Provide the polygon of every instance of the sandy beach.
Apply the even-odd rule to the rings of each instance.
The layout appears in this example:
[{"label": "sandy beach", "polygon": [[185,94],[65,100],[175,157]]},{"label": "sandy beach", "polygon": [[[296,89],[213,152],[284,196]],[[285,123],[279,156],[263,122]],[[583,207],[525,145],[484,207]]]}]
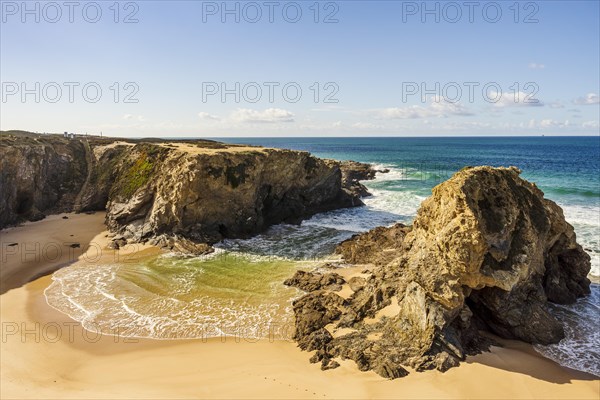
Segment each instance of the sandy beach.
[{"label": "sandy beach", "polygon": [[0,293],[4,293],[12,288],[21,286],[37,277],[48,273],[60,267],[74,262],[87,251],[93,253],[92,249],[88,249],[90,243],[98,254],[100,244],[93,243],[92,239],[104,230],[104,213],[95,213],[93,214],[63,214],[47,216],[43,221],[25,223],[18,227],[8,228],[0,232],[1,253],[2,267],[0,271]]},{"label": "sandy beach", "polygon": [[[124,257],[134,262],[136,258],[155,255],[158,249],[143,247],[117,252],[105,248],[108,241],[103,223],[104,214],[63,214],[0,232],[2,245],[2,286],[8,291],[0,296],[2,326],[1,361],[1,398],[336,398],[487,398],[600,399],[600,378],[566,368],[537,354],[530,345],[513,341],[503,341],[505,348],[494,347],[492,352],[470,357],[459,367],[444,373],[433,371],[419,373],[412,371],[409,376],[391,381],[386,380],[372,372],[360,372],[352,361],[341,361],[341,368],[322,372],[318,364],[309,364],[310,353],[300,351],[293,342],[228,338],[168,341],[129,339],[86,331],[77,322],[47,305],[43,291],[51,282],[51,276],[36,278],[60,267],[74,263],[87,263],[91,269],[97,263]],[[36,251],[24,252],[25,244],[38,246]],[[60,247],[62,251],[59,256],[49,251]],[[78,242],[80,247],[69,247]]]}]

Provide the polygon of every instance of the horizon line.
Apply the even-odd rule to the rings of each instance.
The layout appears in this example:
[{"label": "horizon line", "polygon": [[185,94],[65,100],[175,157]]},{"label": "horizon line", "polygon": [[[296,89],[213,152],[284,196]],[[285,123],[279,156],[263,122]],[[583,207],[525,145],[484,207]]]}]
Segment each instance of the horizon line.
[{"label": "horizon line", "polygon": [[[147,139],[175,139],[179,140],[184,139],[246,139],[250,138],[261,139],[318,139],[322,138],[335,139],[369,138],[378,139],[401,138],[416,138],[420,139],[433,138],[530,138],[553,137],[569,138],[584,137],[595,137],[600,138],[600,132],[592,134],[577,134],[573,135],[565,134],[553,134],[523,135],[517,134],[513,135],[501,134],[473,134],[451,135],[395,135],[373,136],[369,135],[351,136],[300,136],[296,135],[288,136],[283,135],[271,136],[261,136],[257,135],[243,136],[167,136],[142,135],[130,136],[123,136],[101,135],[94,133],[88,133],[68,132],[83,136],[90,136],[110,138]],[[42,135],[61,135],[65,132],[38,132],[19,129],[0,130],[1,133],[16,132],[21,132]]]}]

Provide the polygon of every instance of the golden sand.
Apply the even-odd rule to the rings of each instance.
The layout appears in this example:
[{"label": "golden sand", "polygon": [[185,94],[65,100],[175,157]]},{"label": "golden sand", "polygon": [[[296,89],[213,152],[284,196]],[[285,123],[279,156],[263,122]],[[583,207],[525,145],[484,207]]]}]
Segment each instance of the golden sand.
[{"label": "golden sand", "polygon": [[[486,399],[490,398],[600,399],[600,380],[590,375],[565,368],[539,355],[528,345],[513,341],[505,341],[505,348],[493,348],[492,352],[468,358],[461,366],[442,373],[437,371],[413,372],[407,377],[391,381],[384,379],[372,372],[360,372],[352,361],[342,361],[340,368],[321,372],[319,364],[309,364],[310,353],[300,351],[293,342],[228,338],[168,341],[132,339],[97,334],[85,330],[70,318],[47,305],[43,292],[50,282],[50,276],[45,276],[0,296],[2,335],[0,352],[1,398],[204,398],[409,398],[471,398]],[[6,243],[60,243],[77,240],[84,250],[88,242],[104,247],[108,240],[102,224],[103,215],[69,215],[69,220],[56,216],[0,232],[4,252]],[[96,245],[91,245],[86,258],[82,253],[74,260],[59,258],[55,260],[45,259],[25,263],[8,258],[2,261],[1,274],[11,284],[26,282],[32,277],[72,262],[87,263],[93,269]],[[144,257],[154,254],[159,250],[143,247],[130,257]],[[116,256],[114,251],[105,250],[101,255],[103,260]]]}]

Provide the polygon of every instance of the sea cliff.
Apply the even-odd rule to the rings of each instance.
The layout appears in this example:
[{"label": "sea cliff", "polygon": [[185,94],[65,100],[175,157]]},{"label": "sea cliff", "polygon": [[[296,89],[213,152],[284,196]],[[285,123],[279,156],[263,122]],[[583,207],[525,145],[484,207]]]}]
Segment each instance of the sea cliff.
[{"label": "sea cliff", "polygon": [[184,252],[202,253],[210,250],[210,245],[224,238],[242,238],[261,232],[271,225],[283,222],[296,223],[317,213],[338,208],[359,206],[363,204],[359,197],[369,195],[358,179],[373,179],[375,172],[368,165],[319,159],[306,152],[226,144],[208,140],[168,141],[152,139],[130,140],[81,136],[71,139],[56,135],[40,135],[24,132],[8,131],[0,135],[0,153],[2,172],[0,184],[0,228],[43,218],[45,214],[61,212],[107,210],[106,225],[114,233],[113,248],[128,242],[148,242]]}]

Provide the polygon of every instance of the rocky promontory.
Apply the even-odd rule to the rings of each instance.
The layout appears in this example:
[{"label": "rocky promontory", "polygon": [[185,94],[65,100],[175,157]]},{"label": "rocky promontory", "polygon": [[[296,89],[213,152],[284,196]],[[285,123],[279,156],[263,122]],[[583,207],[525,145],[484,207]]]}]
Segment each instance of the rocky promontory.
[{"label": "rocky promontory", "polygon": [[86,178],[87,170],[84,145],[78,141],[56,140],[38,135],[18,134],[10,135],[1,134],[0,139],[0,228],[26,221],[34,221],[44,218],[46,214],[70,211],[73,207],[78,193]]},{"label": "rocky promontory", "polygon": [[321,362],[324,369],[335,367],[338,359],[353,359],[361,370],[373,370],[384,377],[397,378],[407,374],[406,365],[419,370],[436,368],[443,371],[460,363],[466,356],[486,349],[491,341],[480,332],[489,331],[501,337],[543,344],[556,343],[564,337],[563,327],[547,310],[547,303],[568,304],[589,292],[590,258],[576,241],[573,227],[566,222],[560,207],[546,198],[535,185],[521,178],[517,168],[472,167],[461,170],[450,179],[434,188],[431,197],[423,202],[411,228],[401,225],[373,230],[341,244],[337,250],[347,262],[367,266],[361,275],[348,280],[351,294],[343,298],[337,289],[346,281],[318,272],[306,273],[286,282],[309,292],[294,302],[296,329],[294,337],[302,349],[315,352],[310,361]]},{"label": "rocky promontory", "polygon": [[232,147],[208,150],[187,144],[155,145],[144,144],[131,149],[121,165],[107,205],[107,224],[110,229],[136,241],[151,239],[161,241],[163,235],[177,235],[201,243],[214,243],[224,238],[244,238],[265,230],[269,226],[283,222],[295,223],[322,211],[362,205],[360,198],[342,185],[342,173],[338,162],[319,159],[306,152],[252,147]]},{"label": "rocky promontory", "polygon": [[185,252],[199,253],[210,251],[210,245],[224,238],[242,238],[261,232],[271,225],[283,222],[296,223],[319,212],[362,205],[360,198],[366,191],[358,180],[374,178],[375,171],[367,164],[341,162],[316,158],[307,152],[228,144],[207,140],[118,139],[81,136],[69,138],[58,135],[42,135],[18,131],[9,131],[0,133],[0,150],[2,173],[0,184],[0,228],[42,218],[47,214],[61,212],[107,210],[106,224],[115,236],[111,246],[116,248],[128,242],[147,242]]},{"label": "rocky promontory", "polygon": [[375,179],[377,173],[388,173],[390,169],[376,169],[371,165],[350,160],[340,162],[342,173],[342,186],[349,189],[355,196],[364,197],[371,195],[365,186],[360,183],[360,181],[371,180]]}]

